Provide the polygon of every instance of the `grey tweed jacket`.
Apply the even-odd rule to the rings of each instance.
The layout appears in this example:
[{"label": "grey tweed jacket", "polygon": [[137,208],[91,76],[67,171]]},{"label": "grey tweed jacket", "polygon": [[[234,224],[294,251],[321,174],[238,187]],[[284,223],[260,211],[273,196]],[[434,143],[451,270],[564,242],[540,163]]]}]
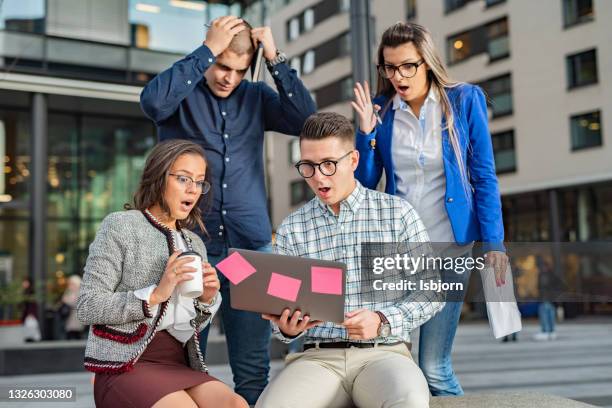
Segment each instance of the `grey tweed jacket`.
[{"label": "grey tweed jacket", "polygon": [[[91,325],[85,353],[85,368],[96,373],[119,373],[131,370],[155,335],[167,308],[167,302],[162,303],[154,317],[150,312],[148,304],[135,296],[133,291],[159,283],[170,254],[177,248],[171,230],[160,223],[149,213],[135,210],[110,213],[102,222],[94,241],[90,246],[76,307],[77,317],[84,324]],[[211,314],[207,306],[194,299],[196,316],[191,322],[195,334],[186,343],[191,368],[206,373],[207,369],[199,349],[199,332],[210,322]],[[202,241],[195,233],[183,229],[182,233],[188,244],[206,260],[206,249]]]}]

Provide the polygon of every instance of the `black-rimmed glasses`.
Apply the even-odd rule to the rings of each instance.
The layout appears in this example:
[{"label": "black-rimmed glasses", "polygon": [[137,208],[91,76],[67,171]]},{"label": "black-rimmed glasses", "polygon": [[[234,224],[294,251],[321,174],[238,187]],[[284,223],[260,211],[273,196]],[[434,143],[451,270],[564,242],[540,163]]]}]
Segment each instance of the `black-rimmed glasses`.
[{"label": "black-rimmed glasses", "polygon": [[303,178],[310,178],[314,176],[317,166],[322,174],[326,176],[331,176],[335,174],[337,169],[337,164],[342,160],[350,155],[354,151],[352,150],[347,153],[341,157],[336,160],[326,160],[319,163],[315,163],[306,161],[302,162],[303,161],[298,162],[295,166],[299,173]]},{"label": "black-rimmed glasses", "polygon": [[210,190],[210,184],[208,181],[204,180],[195,181],[194,179],[188,176],[180,174],[169,173],[170,176],[174,176],[180,185],[186,190],[190,189],[195,182],[196,190],[199,190],[201,195],[207,194]]},{"label": "black-rimmed glasses", "polygon": [[384,64],[377,66],[379,74],[386,79],[390,79],[394,77],[397,70],[403,78],[411,78],[415,76],[417,72],[419,66],[423,64],[425,60],[421,59],[421,60],[415,63],[406,63],[398,65]]}]

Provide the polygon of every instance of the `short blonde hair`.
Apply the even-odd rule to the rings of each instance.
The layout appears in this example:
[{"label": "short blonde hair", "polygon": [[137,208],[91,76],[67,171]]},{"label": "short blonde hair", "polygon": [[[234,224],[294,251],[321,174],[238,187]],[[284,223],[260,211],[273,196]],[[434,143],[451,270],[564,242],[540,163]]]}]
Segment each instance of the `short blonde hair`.
[{"label": "short blonde hair", "polygon": [[243,22],[241,25],[247,28],[235,35],[229,44],[228,49],[235,53],[239,55],[249,54],[250,55],[254,54],[255,48],[251,36],[251,32],[252,26],[247,22],[243,20]]}]

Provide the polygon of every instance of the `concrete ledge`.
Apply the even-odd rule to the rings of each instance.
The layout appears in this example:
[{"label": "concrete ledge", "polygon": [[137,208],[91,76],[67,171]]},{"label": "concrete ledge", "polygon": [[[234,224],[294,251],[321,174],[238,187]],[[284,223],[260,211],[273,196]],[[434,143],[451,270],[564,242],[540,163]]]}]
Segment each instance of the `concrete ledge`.
[{"label": "concrete ledge", "polygon": [[[45,341],[30,343],[24,343],[16,345],[6,345],[0,348],[0,376],[72,372],[84,371],[83,362],[86,340],[76,340],[72,341]],[[224,336],[211,336],[209,340],[205,360],[208,365],[228,364],[227,348]],[[287,346],[273,338],[270,345],[270,354],[272,359],[280,359],[286,354]]]},{"label": "concrete ledge", "polygon": [[430,408],[533,408],[581,408],[596,407],[592,405],[565,398],[538,393],[524,392],[526,393],[501,393],[479,394],[473,394],[460,397],[433,397],[430,402]]}]

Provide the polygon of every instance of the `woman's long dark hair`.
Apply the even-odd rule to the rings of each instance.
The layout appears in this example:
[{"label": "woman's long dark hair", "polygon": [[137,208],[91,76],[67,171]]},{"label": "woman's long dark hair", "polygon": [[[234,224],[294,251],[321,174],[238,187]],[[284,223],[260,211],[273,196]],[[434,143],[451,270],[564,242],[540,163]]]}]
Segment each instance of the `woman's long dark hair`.
[{"label": "woman's long dark hair", "polygon": [[[125,209],[137,209],[142,211],[158,204],[167,215],[171,212],[164,198],[165,188],[168,176],[175,161],[181,156],[187,154],[193,154],[202,157],[206,164],[205,180],[210,183],[211,178],[210,171],[204,150],[200,145],[186,140],[174,139],[158,143],[148,155],[138,189],[133,198],[134,206],[126,204]],[[197,225],[204,234],[206,231],[202,219],[203,210],[208,209],[212,200],[212,191],[200,196],[186,219],[182,220],[176,220],[178,228],[194,229]]]}]

